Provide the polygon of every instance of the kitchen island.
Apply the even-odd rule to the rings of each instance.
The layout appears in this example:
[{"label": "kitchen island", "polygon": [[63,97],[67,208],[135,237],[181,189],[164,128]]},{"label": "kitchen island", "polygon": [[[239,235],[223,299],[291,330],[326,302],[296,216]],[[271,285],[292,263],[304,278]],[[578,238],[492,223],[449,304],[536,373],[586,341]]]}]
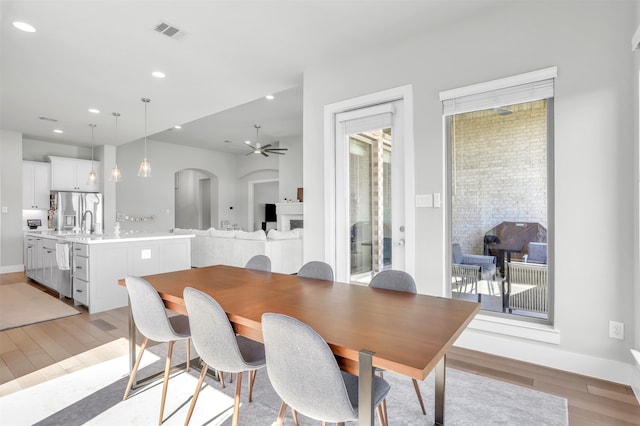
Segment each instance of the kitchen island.
[{"label": "kitchen island", "polygon": [[118,280],[130,275],[140,276],[189,269],[191,265],[191,246],[190,239],[194,235],[181,235],[169,233],[133,233],[118,235],[60,233],[55,231],[38,231],[25,233],[25,269],[28,277],[58,292],[61,297],[71,297],[77,305],[85,305],[91,314],[124,306],[128,303],[127,290],[118,284]]}]

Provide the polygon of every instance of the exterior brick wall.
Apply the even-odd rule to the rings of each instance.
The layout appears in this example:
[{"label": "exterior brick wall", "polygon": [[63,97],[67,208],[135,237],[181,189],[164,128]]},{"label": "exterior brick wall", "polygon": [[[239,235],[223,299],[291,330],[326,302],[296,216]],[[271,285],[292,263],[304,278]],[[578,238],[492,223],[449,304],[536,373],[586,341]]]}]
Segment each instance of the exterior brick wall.
[{"label": "exterior brick wall", "polygon": [[538,222],[547,228],[547,151],[546,100],[505,107],[514,113],[507,115],[499,115],[493,109],[455,115],[452,124],[451,178],[452,210],[452,242],[460,243],[464,253],[483,254],[483,237],[487,231],[504,221],[525,222]]}]

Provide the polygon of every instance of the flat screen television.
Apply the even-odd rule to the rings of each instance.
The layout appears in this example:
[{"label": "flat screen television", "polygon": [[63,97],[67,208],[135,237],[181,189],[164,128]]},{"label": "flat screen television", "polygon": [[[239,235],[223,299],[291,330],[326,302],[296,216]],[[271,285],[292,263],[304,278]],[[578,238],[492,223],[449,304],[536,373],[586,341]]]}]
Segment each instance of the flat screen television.
[{"label": "flat screen television", "polygon": [[265,221],[268,222],[276,222],[277,220],[276,209],[276,205],[274,204],[265,204]]}]

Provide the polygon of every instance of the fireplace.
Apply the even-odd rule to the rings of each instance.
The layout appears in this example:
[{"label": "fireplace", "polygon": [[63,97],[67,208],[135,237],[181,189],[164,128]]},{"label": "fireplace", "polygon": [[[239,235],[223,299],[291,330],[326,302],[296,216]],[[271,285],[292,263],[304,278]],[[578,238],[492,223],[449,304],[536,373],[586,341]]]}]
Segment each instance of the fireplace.
[{"label": "fireplace", "polygon": [[294,202],[290,203],[276,203],[277,225],[277,229],[280,231],[288,231],[302,226],[303,222],[303,203],[299,202]]}]

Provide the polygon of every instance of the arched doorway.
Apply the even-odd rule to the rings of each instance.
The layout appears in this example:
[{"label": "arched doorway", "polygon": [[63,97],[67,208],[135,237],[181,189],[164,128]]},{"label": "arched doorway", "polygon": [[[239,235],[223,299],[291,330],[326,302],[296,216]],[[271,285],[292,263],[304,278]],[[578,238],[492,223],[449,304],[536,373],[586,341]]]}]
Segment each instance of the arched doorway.
[{"label": "arched doorway", "polygon": [[175,172],[175,227],[187,229],[208,229],[218,223],[218,177],[207,171],[199,169],[184,169]]}]

